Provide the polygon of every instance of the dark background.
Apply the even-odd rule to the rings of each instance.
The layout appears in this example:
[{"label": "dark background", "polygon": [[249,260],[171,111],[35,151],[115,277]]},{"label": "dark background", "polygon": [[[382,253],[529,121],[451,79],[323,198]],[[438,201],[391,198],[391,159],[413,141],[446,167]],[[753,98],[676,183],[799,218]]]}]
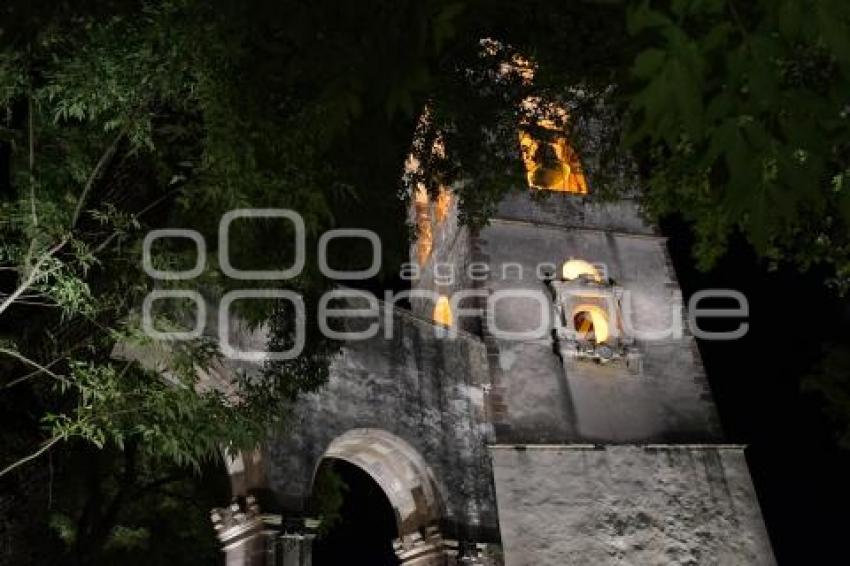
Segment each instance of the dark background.
[{"label": "dark background", "polygon": [[661,223],[685,299],[698,290],[708,288],[727,288],[742,291],[750,303],[749,332],[738,341],[699,341],[699,346],[728,441],[748,444],[747,459],[777,560],[782,564],[836,564],[839,557],[845,556],[850,498],[850,453],[837,447],[835,424],[829,421],[817,396],[801,390],[801,382],[822,356],[827,343],[844,343],[850,335],[850,305],[824,286],[825,274],[815,270],[805,273],[783,266],[772,272],[742,241],[733,241],[727,256],[709,273],[698,272],[690,253],[691,233],[682,222],[674,218]]}]

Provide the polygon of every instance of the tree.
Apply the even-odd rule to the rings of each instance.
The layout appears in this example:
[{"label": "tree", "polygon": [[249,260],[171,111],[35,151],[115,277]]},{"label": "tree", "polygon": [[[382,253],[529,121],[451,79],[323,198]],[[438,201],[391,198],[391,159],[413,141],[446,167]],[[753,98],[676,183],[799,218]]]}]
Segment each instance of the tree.
[{"label": "tree", "polygon": [[823,358],[813,369],[802,383],[804,390],[821,397],[827,416],[835,422],[836,435],[839,446],[845,449],[850,449],[850,376],[850,349],[844,344],[828,344],[824,349]]},{"label": "tree", "polygon": [[696,253],[702,265],[709,266],[724,252],[731,231],[740,230],[759,253],[773,262],[791,261],[805,268],[819,262],[831,265],[835,275],[828,281],[842,291],[850,286],[850,193],[847,189],[850,134],[846,99],[850,88],[850,7],[844,2],[795,0],[743,2],[716,1],[672,2],[663,9],[651,8],[648,3],[639,4],[630,12],[630,29],[646,42],[632,69],[635,80],[628,104],[631,118],[628,140],[635,147],[647,173],[646,204],[653,215],[681,212],[695,225],[699,237]]},{"label": "tree", "polygon": [[[351,124],[395,114],[408,104],[402,83],[409,79],[405,65],[390,65],[399,75],[370,71],[376,81],[358,85],[376,60],[406,53],[388,49],[390,42],[365,45],[340,57],[340,47],[358,42],[364,27],[372,39],[383,29],[399,29],[394,39],[429,52],[438,25],[423,28],[421,37],[401,31],[410,14],[400,7],[387,10],[382,19],[362,19],[360,9],[343,13],[345,28],[325,41],[312,31],[337,26],[340,8],[331,3],[307,7],[293,2],[283,15],[275,3],[115,1],[95,7],[12,2],[3,6],[3,46],[0,55],[0,106],[4,108],[2,231],[2,300],[0,304],[3,426],[2,480],[13,490],[10,476],[59,449],[56,458],[102,453],[104,478],[85,491],[78,507],[67,506],[53,525],[70,543],[68,560],[83,564],[103,562],[115,546],[133,538],[127,515],[142,493],[136,483],[178,482],[227,451],[252,447],[285,421],[289,402],[322,383],[337,345],[314,334],[300,360],[266,366],[266,378],[238,374],[225,391],[199,383],[199,371],[217,364],[218,354],[206,339],[168,345],[169,379],[139,364],[112,357],[117,342],[157,347],[141,330],[136,309],[154,283],[140,268],[141,239],[148,228],[180,226],[199,230],[212,243],[222,212],[242,206],[292,208],[304,216],[312,249],[319,234],[364,204],[358,193],[376,171],[362,172],[359,159],[337,153],[357,141]],[[257,225],[234,229],[231,260],[242,268],[288,265],[293,246],[266,243],[291,241],[283,227]],[[274,342],[291,340],[291,314],[278,304],[265,303],[240,313],[253,324],[270,323]],[[194,248],[179,240],[156,247],[153,262],[159,269],[179,269],[195,263]],[[195,281],[163,283],[215,295],[235,286],[211,268]],[[315,298],[328,284],[310,263],[300,277],[281,284]],[[190,313],[178,300],[156,319],[160,328],[183,328]],[[439,24],[445,13],[414,10],[415,19]],[[384,199],[397,209],[395,181]],[[215,266],[213,246],[207,264]]]},{"label": "tree", "polygon": [[[312,333],[307,354],[297,362],[268,365],[264,381],[243,375],[233,384],[238,395],[198,386],[198,370],[216,363],[217,353],[206,339],[170,347],[172,381],[137,364],[112,358],[116,342],[148,341],[134,312],[154,283],[140,268],[141,239],[153,227],[183,227],[197,230],[213,243],[222,212],[243,206],[291,208],[305,216],[310,249],[321,232],[331,226],[362,226],[390,235],[384,285],[406,253],[403,198],[411,193],[398,182],[410,144],[423,167],[413,178],[433,192],[450,185],[460,201],[462,220],[477,230],[504,194],[525,184],[516,133],[521,124],[538,136],[567,136],[584,156],[595,198],[620,197],[640,171],[644,209],[652,220],[677,211],[693,222],[700,238],[694,253],[705,268],[724,252],[729,235],[738,230],[770,261],[834,265],[833,283],[839,290],[850,284],[850,199],[847,188],[848,9],[840,0],[762,0],[744,5],[734,0],[608,1],[367,1],[355,3],[198,0],[110,0],[93,6],[13,0],[0,7],[0,106],[4,109],[0,146],[0,358],[4,428],[2,471],[16,474],[61,446],[65,457],[100,446],[120,470],[201,467],[221,449],[251,446],[284,420],[289,402],[321,384],[337,345]],[[268,223],[235,228],[232,262],[246,269],[289,265],[292,253],[285,229]],[[291,314],[278,304],[262,303],[240,313],[254,324],[270,324],[275,345],[291,340]],[[183,240],[158,243],[152,261],[163,270],[194,265],[194,248]],[[199,290],[212,297],[235,285],[219,275],[212,244],[206,272],[195,281],[157,284]],[[329,285],[311,262],[300,277],[280,285],[316,298]],[[76,560],[91,563],[102,557],[121,511],[111,525],[100,525]],[[161,327],[182,328],[193,313],[177,300],[156,320]],[[550,102],[569,111],[558,132],[534,126]],[[340,253],[338,266],[357,265],[359,253]],[[82,527],[82,513],[67,509],[65,515]]]},{"label": "tree", "polygon": [[[816,263],[830,265],[834,274],[826,282],[842,292],[850,283],[850,197],[847,190],[848,111],[846,105],[850,67],[850,9],[845,2],[800,0],[741,2],[733,0],[584,2],[470,3],[455,26],[463,30],[439,57],[429,88],[431,136],[440,135],[447,148],[445,159],[427,161],[430,186],[463,179],[459,192],[472,224],[483,222],[502,193],[519,184],[515,132],[518,123],[535,119],[520,103],[533,97],[554,102],[570,111],[559,135],[566,135],[580,149],[589,146],[587,167],[596,195],[619,197],[634,184],[612,174],[630,168],[622,159],[628,154],[639,171],[643,209],[651,221],[678,212],[694,225],[699,238],[693,253],[701,266],[708,269],[726,250],[730,234],[738,231],[769,263],[792,262],[804,270]],[[517,69],[522,66],[533,69],[534,81],[525,81]],[[610,125],[605,129],[587,125],[602,118]]]}]

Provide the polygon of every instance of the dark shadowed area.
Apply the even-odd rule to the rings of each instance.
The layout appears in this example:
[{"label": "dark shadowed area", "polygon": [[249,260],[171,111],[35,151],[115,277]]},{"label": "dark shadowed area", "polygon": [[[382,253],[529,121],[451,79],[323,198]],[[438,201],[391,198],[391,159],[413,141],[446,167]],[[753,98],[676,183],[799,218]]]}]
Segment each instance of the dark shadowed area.
[{"label": "dark shadowed area", "polygon": [[[837,448],[834,428],[817,399],[801,390],[801,382],[823,356],[824,343],[840,341],[850,328],[850,308],[823,284],[825,274],[812,271],[803,274],[786,266],[770,272],[743,241],[733,241],[730,253],[708,274],[696,270],[690,253],[691,235],[684,225],[673,218],[662,225],[685,299],[702,288],[724,288],[740,290],[750,302],[749,331],[740,341],[700,341],[699,346],[725,430],[731,441],[749,444],[747,459],[777,560],[782,564],[828,563],[843,553],[847,510],[850,505],[850,454]],[[725,321],[714,330],[731,330],[738,321]],[[723,308],[706,302],[705,307]]]},{"label": "dark shadowed area", "polygon": [[333,460],[333,470],[347,486],[344,495],[344,500],[340,513],[340,520],[328,533],[315,542],[313,558],[315,566],[336,566],[342,564],[360,564],[372,566],[395,566],[399,564],[392,547],[392,540],[398,536],[396,522],[392,508],[384,493],[375,481],[359,467],[341,460]]}]

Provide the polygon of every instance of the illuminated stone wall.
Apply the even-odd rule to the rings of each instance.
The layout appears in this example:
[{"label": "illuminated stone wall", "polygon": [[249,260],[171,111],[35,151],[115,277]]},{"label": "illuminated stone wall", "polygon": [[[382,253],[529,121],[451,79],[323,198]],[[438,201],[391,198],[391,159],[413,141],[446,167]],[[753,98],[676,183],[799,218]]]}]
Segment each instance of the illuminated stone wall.
[{"label": "illuminated stone wall", "polygon": [[[456,197],[445,197],[429,200],[429,206],[431,223],[428,231],[419,231],[419,239],[413,243],[411,254],[411,264],[418,262],[419,277],[411,282],[411,289],[431,292],[439,296],[450,297],[456,291],[475,287],[468,277],[468,268],[472,258],[472,239],[468,229],[458,225],[458,211]],[[414,297],[411,301],[411,309],[416,315],[426,318],[433,319],[436,303],[429,299]],[[457,317],[452,313],[453,322],[460,328],[468,332],[477,333],[481,330],[478,319]],[[426,246],[430,251],[425,262],[420,262],[420,252]],[[431,235],[427,246],[423,244],[422,239],[427,232]],[[421,204],[414,204],[414,214],[421,209]]]},{"label": "illuminated stone wall", "polygon": [[502,538],[507,566],[613,565],[700,564],[767,566],[775,563],[741,446],[674,446],[651,447],[625,446],[594,447],[590,446],[540,447],[521,450],[508,446],[492,449]]},{"label": "illuminated stone wall", "polygon": [[492,434],[485,415],[485,391],[489,378],[484,344],[476,337],[462,333],[456,341],[439,339],[431,322],[397,310],[394,317],[393,336],[386,340],[382,335],[366,341],[350,343],[332,366],[330,382],[320,392],[308,395],[296,405],[293,427],[279,438],[270,439],[268,445],[270,486],[286,509],[303,509],[310,494],[310,485],[316,466],[333,441],[352,429],[371,428],[389,432],[412,446],[432,471],[445,511],[441,522],[443,536],[487,542],[499,540],[490,465],[486,445]]},{"label": "illuminated stone wall", "polygon": [[[536,340],[493,340],[499,362],[495,370],[503,374],[501,382],[508,415],[499,440],[514,442],[662,442],[668,440],[699,442],[722,438],[720,427],[694,339],[688,334],[686,325],[681,324],[683,335],[659,340],[638,340],[636,346],[643,358],[643,372],[636,376],[620,365],[602,366],[591,361],[563,361],[554,351],[548,334]],[[477,243],[490,267],[490,277],[485,286],[493,291],[526,290],[552,297],[546,282],[538,278],[538,266],[548,264],[559,266],[572,256],[605,266],[605,278],[611,277],[631,297],[630,321],[635,328],[648,331],[665,328],[683,315],[682,300],[668,261],[664,238],[654,236],[590,229],[585,231],[498,218],[482,231]],[[539,327],[543,311],[528,300],[504,299],[495,305],[495,321],[498,329],[516,332]]]},{"label": "illuminated stone wall", "polygon": [[[419,240],[411,244],[411,261],[422,269],[412,288],[450,298],[457,290],[476,289],[491,293],[515,289],[538,292],[544,299],[542,306],[512,297],[496,303],[493,321],[450,313],[430,300],[414,299],[409,312],[399,308],[392,311],[392,337],[349,343],[332,366],[328,386],[297,403],[291,429],[268,443],[268,484],[286,511],[303,509],[308,501],[313,473],[332,441],[355,429],[383,430],[408,443],[432,473],[441,503],[439,537],[484,543],[503,541],[505,564],[538,566],[683,563],[773,564],[773,558],[741,448],[726,445],[694,339],[683,322],[684,306],[663,238],[644,222],[634,201],[602,202],[594,197],[591,185],[589,195],[547,190],[547,196],[520,189],[503,200],[493,221],[476,235],[457,225],[457,206],[450,200],[417,195],[411,204],[411,225],[418,226]],[[632,345],[640,354],[640,369],[566,358],[548,330],[533,338],[508,340],[494,330],[522,331],[538,326],[544,311],[553,309],[551,289],[541,272],[559,274],[569,258],[580,258],[602,267],[601,280],[629,293],[632,309],[627,313],[634,327],[649,331],[678,325],[683,333],[656,340],[637,338]],[[405,466],[383,460],[380,444],[363,446],[361,465],[388,472]],[[468,270],[473,263],[486,266],[489,274],[483,281],[471,281]],[[383,477],[385,491],[423,483]],[[458,339],[447,340],[443,325],[460,329]]]}]

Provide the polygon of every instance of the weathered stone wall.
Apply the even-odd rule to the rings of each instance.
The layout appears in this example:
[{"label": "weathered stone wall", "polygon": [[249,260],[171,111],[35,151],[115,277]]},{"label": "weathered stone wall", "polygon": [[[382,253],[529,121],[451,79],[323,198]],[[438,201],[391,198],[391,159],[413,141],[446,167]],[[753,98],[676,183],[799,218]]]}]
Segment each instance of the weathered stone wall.
[{"label": "weathered stone wall", "polygon": [[[535,291],[551,302],[551,293],[536,269],[543,264],[559,266],[572,257],[603,264],[609,276],[627,293],[631,301],[630,320],[634,329],[646,332],[662,330],[675,323],[682,328],[682,334],[661,339],[638,339],[636,345],[643,359],[643,371],[636,376],[620,365],[601,366],[589,360],[565,364],[555,352],[550,332],[542,332],[537,339],[493,340],[497,354],[493,358],[501,375],[508,425],[499,436],[499,442],[601,442],[704,442],[722,438],[719,423],[695,344],[681,320],[684,313],[681,296],[669,263],[664,239],[656,236],[531,224],[527,222],[498,219],[482,231],[476,243],[491,270],[487,286],[492,292],[511,290]],[[509,298],[495,302],[495,325],[499,330],[524,331],[539,327],[544,316],[554,317],[529,299]]]},{"label": "weathered stone wall", "polygon": [[[440,223],[435,223],[432,252],[427,262],[422,266],[419,278],[411,282],[411,289],[428,291],[449,297],[457,291],[473,288],[468,269],[472,257],[471,250],[472,238],[468,229],[458,225],[458,210],[456,202],[453,202],[444,221]],[[434,301],[414,297],[411,303],[411,309],[416,315],[429,319],[433,316]],[[478,320],[470,318],[459,319],[459,327],[469,332],[479,333]],[[416,263],[415,247],[413,245],[410,262]],[[463,307],[472,307],[464,303]]]},{"label": "weathered stone wall", "polygon": [[349,343],[332,365],[329,383],[318,393],[307,395],[297,404],[291,430],[268,443],[270,486],[287,509],[302,509],[309,497],[313,473],[323,454],[333,440],[347,431],[357,428],[376,428],[390,432],[413,446],[432,470],[446,510],[444,522],[446,536],[484,541],[498,539],[492,476],[486,444],[490,430],[484,415],[484,386],[488,381],[485,348],[479,339],[462,333],[455,339],[440,338],[433,324],[397,310],[393,315],[392,338],[384,338],[384,325],[377,338]]},{"label": "weathered stone wall", "polygon": [[775,562],[741,447],[719,446],[665,446],[650,447],[623,446],[495,447],[492,451],[502,537],[507,566],[620,565],[680,564],[738,566],[771,565]]},{"label": "weathered stone wall", "polygon": [[[539,326],[542,310],[529,300],[504,299],[495,304],[493,323],[478,319],[460,321],[461,328],[476,330],[482,337],[461,331],[457,339],[449,339],[430,321],[433,305],[413,301],[413,312],[392,310],[392,337],[379,336],[366,341],[349,343],[332,365],[330,381],[320,392],[306,396],[297,404],[291,429],[268,443],[268,480],[286,510],[303,509],[309,497],[314,470],[332,441],[352,429],[382,429],[411,444],[431,470],[445,509],[442,525],[446,537],[483,542],[502,540],[507,565],[620,564],[773,564],[773,558],[741,448],[719,445],[722,433],[694,339],[682,323],[682,334],[659,339],[637,338],[643,369],[635,374],[623,366],[561,360],[548,329],[535,338],[507,339],[493,335],[494,328],[518,332]],[[476,235],[449,226],[436,235],[431,257],[416,287],[449,295],[457,289],[483,288],[491,293],[514,288],[538,292],[552,309],[550,289],[538,275],[539,264],[559,266],[572,256],[605,265],[606,275],[631,297],[631,326],[643,331],[660,330],[681,322],[685,312],[663,239],[641,220],[634,202],[603,204],[556,193],[539,202],[521,194],[508,198],[491,224]],[[490,273],[486,282],[470,282],[465,271],[471,261],[487,263]],[[451,284],[440,285],[432,269],[434,262],[449,263],[458,275]],[[513,445],[486,448],[496,442]]]},{"label": "weathered stone wall", "polygon": [[496,218],[587,229],[599,229],[639,234],[653,234],[654,230],[644,222],[639,213],[639,208],[634,200],[626,199],[618,201],[599,201],[590,196],[579,196],[566,193],[517,191],[508,195],[499,205]]}]

